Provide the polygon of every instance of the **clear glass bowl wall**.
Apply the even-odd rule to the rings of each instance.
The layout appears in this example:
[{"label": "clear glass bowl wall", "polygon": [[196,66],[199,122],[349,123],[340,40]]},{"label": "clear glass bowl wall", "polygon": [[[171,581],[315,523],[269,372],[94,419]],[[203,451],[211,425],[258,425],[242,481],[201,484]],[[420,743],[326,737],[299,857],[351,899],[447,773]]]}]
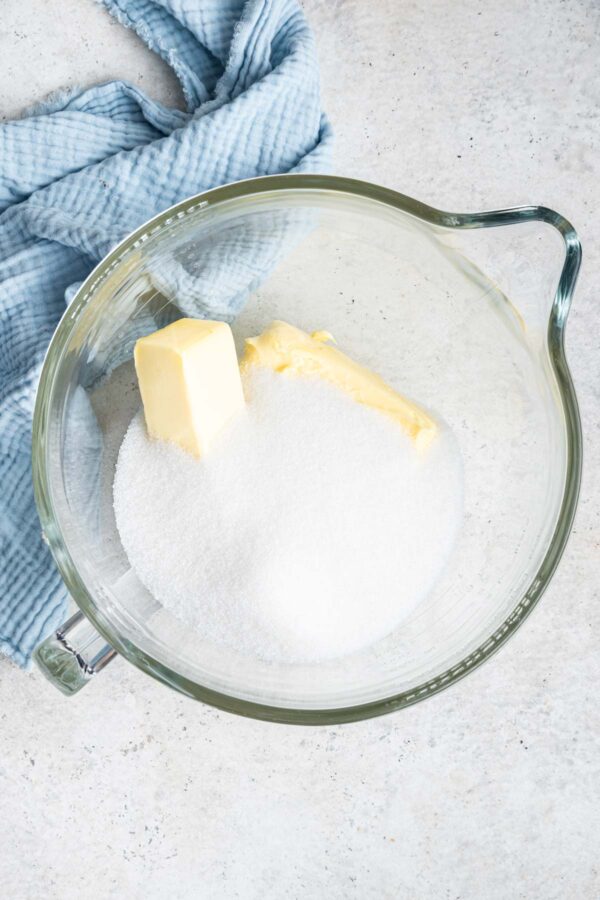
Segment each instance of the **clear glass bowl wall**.
[{"label": "clear glass bowl wall", "polygon": [[[124,242],[92,274],[65,315],[50,350],[42,378],[34,438],[34,478],[43,527],[71,594],[107,639],[135,664],[184,692],[238,712],[291,721],[328,721],[356,718],[412,702],[452,682],[492,652],[520,622],[545,586],[566,540],[577,494],[579,457],[577,412],[562,351],[562,333],[570,296],[554,296],[565,258],[565,234],[544,222],[542,212],[517,212],[499,222],[467,217],[449,217],[388,191],[341,179],[298,176],[259,180],[221,189],[176,207]],[[343,350],[383,376],[393,387],[443,416],[459,442],[464,472],[463,523],[452,558],[432,593],[394,633],[373,647],[345,659],[306,666],[265,663],[212,644],[180,623],[158,605],[132,573],[116,532],[112,504],[112,477],[121,438],[139,403],[131,357],[134,340],[185,314],[230,319],[238,343],[278,317],[310,331],[323,328],[332,332]]]}]

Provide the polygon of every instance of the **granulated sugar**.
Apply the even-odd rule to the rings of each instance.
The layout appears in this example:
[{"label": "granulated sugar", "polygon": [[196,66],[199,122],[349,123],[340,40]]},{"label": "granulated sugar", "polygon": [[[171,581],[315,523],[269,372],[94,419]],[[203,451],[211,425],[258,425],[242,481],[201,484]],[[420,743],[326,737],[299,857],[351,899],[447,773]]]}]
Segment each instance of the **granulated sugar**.
[{"label": "granulated sugar", "polygon": [[428,593],[444,566],[457,530],[461,506],[461,465],[452,436],[442,429],[429,449],[419,454],[398,425],[373,409],[361,406],[324,381],[293,378],[258,369],[245,382],[247,409],[205,459],[197,460],[176,447],[148,439],[142,413],[133,419],[120,450],[114,485],[115,516],[123,546],[138,577],[161,604],[208,639],[266,660],[307,661],[337,657],[360,649],[391,633]]}]

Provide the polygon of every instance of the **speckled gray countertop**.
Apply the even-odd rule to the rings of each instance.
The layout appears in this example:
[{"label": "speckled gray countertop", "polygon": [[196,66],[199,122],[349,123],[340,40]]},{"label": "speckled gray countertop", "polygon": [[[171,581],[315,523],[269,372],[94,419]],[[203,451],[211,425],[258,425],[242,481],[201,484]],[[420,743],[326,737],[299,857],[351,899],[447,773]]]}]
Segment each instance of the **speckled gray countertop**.
[{"label": "speckled gray countertop", "polygon": [[[496,657],[454,688],[404,712],[350,726],[302,729],[243,720],[185,700],[119,660],[77,697],[65,700],[39,676],[0,660],[0,891],[5,898],[289,898],[417,898],[421,900],[592,899],[600,896],[600,707],[599,498],[600,490],[600,308],[594,287],[600,263],[600,7],[592,0],[502,0],[430,0],[308,0],[304,5],[318,37],[325,105],[337,132],[337,171],[388,185],[440,207],[467,210],[527,203],[547,204],[565,214],[578,228],[584,247],[584,266],[568,329],[568,352],[580,400],[587,442],[583,492],[574,533],[555,579],[532,617]],[[166,68],[90,0],[3,0],[0,24],[0,115],[8,117],[58,86],[126,77],[165,101],[177,99],[177,89]]]}]

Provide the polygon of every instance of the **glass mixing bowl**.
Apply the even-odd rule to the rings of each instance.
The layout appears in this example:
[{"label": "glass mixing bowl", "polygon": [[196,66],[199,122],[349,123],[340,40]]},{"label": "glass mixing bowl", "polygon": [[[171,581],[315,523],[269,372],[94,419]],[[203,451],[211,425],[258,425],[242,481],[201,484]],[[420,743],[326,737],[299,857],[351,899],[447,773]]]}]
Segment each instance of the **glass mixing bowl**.
[{"label": "glass mixing bowl", "polygon": [[[277,721],[315,723],[354,720],[407,706],[457,681],[497,650],[523,621],[542,594],[561,556],[575,511],[580,476],[581,442],[577,405],[563,350],[564,328],[580,260],[580,245],[570,223],[547,208],[531,207],[468,215],[444,213],[379,186],[337,177],[290,175],[256,179],[215,189],[166,211],[132,234],[97,266],[68,308],[51,343],[40,382],[34,422],[33,475],[42,527],[68,589],[81,611],[37,650],[37,661],[64,692],[74,692],[117,651],[142,670],[186,694],[234,712]],[[461,530],[450,561],[428,598],[388,638],[352,656],[308,665],[261,662],[195,634],[154,601],[130,568],[116,530],[112,505],[112,479],[120,440],[140,402],[131,360],[134,340],[181,316],[190,314],[229,319],[238,342],[278,317],[309,331],[330,329],[345,352],[377,372],[401,392],[442,415],[457,437],[464,470],[464,510]]]}]

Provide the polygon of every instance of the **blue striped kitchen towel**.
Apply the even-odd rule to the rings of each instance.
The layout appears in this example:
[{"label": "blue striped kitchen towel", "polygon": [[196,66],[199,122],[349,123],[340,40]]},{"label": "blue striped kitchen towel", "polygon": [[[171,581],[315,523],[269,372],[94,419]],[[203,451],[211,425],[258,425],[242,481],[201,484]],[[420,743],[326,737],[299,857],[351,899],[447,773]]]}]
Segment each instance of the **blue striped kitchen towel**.
[{"label": "blue striped kitchen towel", "polygon": [[112,15],[132,29],[173,68],[183,88],[187,108],[185,112],[154,102],[129,83],[114,82],[56,96],[21,119],[0,125],[0,648],[21,665],[28,665],[35,646],[65,616],[66,592],[42,538],[34,503],[31,476],[31,426],[35,392],[45,349],[64,308],[76,287],[108,250],[144,221],[183,198],[224,183],[264,174],[325,171],[329,164],[331,132],[320,106],[318,70],[313,37],[295,0],[101,0]]}]

